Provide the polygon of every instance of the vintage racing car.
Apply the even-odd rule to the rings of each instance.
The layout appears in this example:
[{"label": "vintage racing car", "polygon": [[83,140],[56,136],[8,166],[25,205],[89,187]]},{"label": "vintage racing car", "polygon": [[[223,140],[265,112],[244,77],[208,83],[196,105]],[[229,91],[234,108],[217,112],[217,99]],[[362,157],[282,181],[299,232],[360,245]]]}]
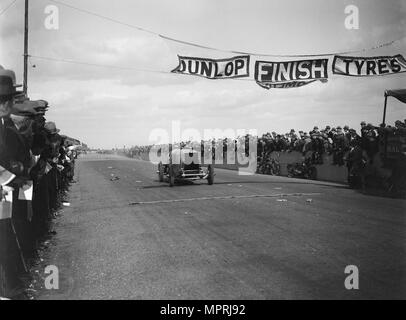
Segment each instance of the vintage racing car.
[{"label": "vintage racing car", "polygon": [[214,181],[214,170],[213,165],[209,164],[207,168],[203,169],[200,162],[200,155],[197,151],[190,149],[174,149],[169,154],[167,163],[159,162],[157,174],[158,172],[159,181],[163,183],[165,175],[168,178],[170,186],[174,186],[177,181],[187,180],[191,181],[196,180],[207,179],[208,184],[212,185]]}]

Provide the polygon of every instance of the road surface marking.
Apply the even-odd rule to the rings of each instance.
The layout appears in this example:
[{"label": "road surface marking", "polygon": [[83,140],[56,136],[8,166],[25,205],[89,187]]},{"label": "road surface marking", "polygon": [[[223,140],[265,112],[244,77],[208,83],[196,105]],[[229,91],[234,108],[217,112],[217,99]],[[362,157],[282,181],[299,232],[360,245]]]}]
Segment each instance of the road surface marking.
[{"label": "road surface marking", "polygon": [[319,195],[322,193],[291,193],[287,194],[283,193],[282,194],[278,194],[256,195],[236,195],[228,196],[206,197],[191,198],[175,199],[163,200],[149,201],[145,201],[133,202],[129,203],[129,205],[152,204],[168,203],[181,202],[191,201],[212,200],[221,200],[234,199],[251,198],[255,198],[278,197],[289,197],[312,196]]}]

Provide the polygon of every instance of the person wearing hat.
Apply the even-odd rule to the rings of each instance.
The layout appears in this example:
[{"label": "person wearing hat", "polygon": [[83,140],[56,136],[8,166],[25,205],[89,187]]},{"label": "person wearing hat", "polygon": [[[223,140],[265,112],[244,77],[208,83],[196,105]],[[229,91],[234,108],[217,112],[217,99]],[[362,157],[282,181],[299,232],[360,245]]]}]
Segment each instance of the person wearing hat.
[{"label": "person wearing hat", "polygon": [[395,122],[395,129],[396,127],[395,131],[397,135],[398,134],[404,136],[406,135],[406,126],[402,121],[398,120],[396,121]]},{"label": "person wearing hat", "polygon": [[351,135],[349,131],[350,129],[348,125],[345,125],[343,128],[344,134],[346,137],[349,142],[351,138]]},{"label": "person wearing hat", "polygon": [[301,152],[303,147],[304,142],[303,137],[303,132],[299,131],[293,144],[293,150],[296,151]]},{"label": "person wearing hat", "polygon": [[403,126],[403,125],[402,121],[398,120],[396,120],[395,123],[395,127],[397,127],[398,128]]},{"label": "person wearing hat", "polygon": [[349,143],[350,148],[354,148],[356,146],[361,146],[361,137],[357,134],[356,130],[351,128],[349,131],[350,136]]},{"label": "person wearing hat", "polygon": [[330,155],[332,151],[332,139],[330,138],[329,137],[330,132],[326,132],[326,130],[324,130],[324,132],[322,134],[322,138],[324,153]]},{"label": "person wearing hat", "polygon": [[50,205],[54,202],[49,195],[54,195],[52,188],[55,188],[55,183],[52,184],[52,180],[55,180],[55,176],[49,175],[51,166],[49,162],[52,157],[52,145],[49,132],[45,128],[46,121],[43,116],[37,116],[35,124],[34,136],[33,140],[32,151],[38,158],[36,164],[30,171],[30,175],[34,183],[34,192],[32,205],[33,207],[33,216],[32,220],[33,226],[34,238],[37,239],[44,235],[48,228],[48,221],[51,214],[51,210]]},{"label": "person wearing hat", "polygon": [[337,132],[334,137],[333,140],[333,165],[337,165],[341,166],[344,165],[344,155],[347,150],[348,152],[349,144],[349,143],[340,126],[337,127]]},{"label": "person wearing hat", "polygon": [[17,130],[10,116],[12,111],[14,97],[20,93],[16,91],[17,86],[15,83],[15,73],[11,70],[6,70],[0,66],[0,165],[17,176],[23,175],[25,169],[22,161],[19,161],[20,156],[20,152],[19,148],[21,140]]},{"label": "person wearing hat", "polygon": [[39,109],[40,107],[39,103],[37,101],[25,100],[23,101],[19,101],[13,104],[12,108],[11,109],[11,114],[21,116],[31,117],[32,118],[40,114],[42,114]]},{"label": "person wearing hat", "polygon": [[368,130],[367,125],[365,121],[361,121],[360,125],[361,127],[361,137],[363,138],[366,134],[366,133]]},{"label": "person wearing hat", "polygon": [[318,126],[314,126],[313,130],[311,131],[310,132],[310,136],[314,135],[318,136],[320,133]]},{"label": "person wearing hat", "polygon": [[15,80],[15,73],[10,70],[6,70],[0,65],[0,116],[1,120],[0,127],[1,131],[0,132],[0,138],[4,137],[3,131],[7,121],[10,115],[13,102],[14,98],[17,94]]},{"label": "person wearing hat", "polygon": [[54,122],[46,122],[44,128],[47,132],[48,134],[52,136],[55,135],[60,132],[59,128],[58,130]]},{"label": "person wearing hat", "polygon": [[[352,188],[361,187],[364,193],[366,189],[366,166],[368,157],[362,147],[360,143],[354,143],[349,152],[347,158],[347,175],[348,173],[347,179],[350,187]],[[352,136],[358,136],[356,139],[360,138],[354,130],[351,132]]]},{"label": "person wearing hat", "polygon": [[[379,140],[377,139],[377,135],[375,131],[375,126],[374,126],[370,123],[368,123],[365,127],[362,137],[362,148],[367,151],[366,152],[369,158],[369,163],[371,164],[373,163],[375,154],[379,151]],[[385,129],[388,130],[388,127]]]},{"label": "person wearing hat", "polygon": [[16,84],[16,77],[14,71],[5,69],[0,65],[0,107],[1,117],[5,116],[10,113],[11,106],[15,97],[22,94],[15,89],[21,86]]},{"label": "person wearing hat", "polygon": [[302,152],[304,156],[305,154],[305,153],[311,150],[312,141],[311,138],[310,133],[311,135],[312,131],[308,132],[304,132],[304,140]]},{"label": "person wearing hat", "polygon": [[43,113],[37,110],[39,104],[35,101],[26,100],[14,104],[12,108],[10,117],[19,131],[23,136],[25,138],[30,149],[32,148],[32,146],[34,135],[34,130],[36,126],[35,122]]},{"label": "person wearing hat", "polygon": [[28,173],[32,163],[32,159],[30,151],[32,143],[33,133],[32,129],[33,127],[33,117],[36,113],[33,107],[37,104],[27,100],[22,103],[14,104],[13,105],[10,111],[9,120],[10,118],[9,125],[5,128],[4,135],[4,140],[6,144],[8,156],[14,161],[18,162],[22,165],[20,172],[13,172],[21,178],[26,177],[28,180]]},{"label": "person wearing hat", "polygon": [[328,138],[333,139],[334,134],[335,136],[336,131],[335,127],[331,127],[333,128],[328,128],[327,135]]},{"label": "person wearing hat", "polygon": [[312,159],[313,163],[318,164],[323,164],[322,155],[324,152],[324,146],[322,133],[319,129],[318,126],[314,126],[313,131],[310,132],[311,139],[312,141],[311,146],[311,150],[313,151],[312,155]]},{"label": "person wearing hat", "polygon": [[19,188],[29,180],[32,180],[30,176],[30,171],[35,163],[34,158],[31,152],[34,134],[33,129],[34,118],[37,113],[34,108],[36,107],[36,103],[28,100],[25,100],[20,103],[13,104],[11,111],[10,118],[14,125],[6,127],[6,134],[5,138],[8,152],[12,159],[22,164],[23,171],[19,174],[17,174],[17,178],[9,184],[14,188],[13,197],[13,222],[18,238],[20,245],[25,257],[32,254],[32,248],[33,242],[31,238],[32,225],[27,218],[27,213],[29,209],[31,213],[31,203],[19,199]]},{"label": "person wearing hat", "polygon": [[[20,159],[21,155],[16,145],[20,145],[21,141],[16,127],[10,117],[14,99],[20,92],[17,91],[16,78],[15,73],[11,70],[7,70],[0,66],[0,165],[2,168],[2,172],[11,173],[16,176],[8,185],[14,187],[13,196],[14,201],[18,197],[18,187],[22,185],[24,180],[20,178],[25,172],[24,161]],[[17,271],[22,269],[22,261],[13,230],[10,226],[14,226],[14,220],[16,216],[27,212],[21,212],[17,206],[17,202],[13,201],[12,210],[12,214],[11,219],[0,219],[0,272],[2,273],[6,270],[13,270]],[[0,286],[7,289],[13,277],[7,272],[5,278],[0,276]],[[3,199],[3,186],[0,186],[0,198]]]},{"label": "person wearing hat", "polygon": [[57,133],[60,131],[56,126],[54,122],[46,122],[44,126],[44,130],[47,136],[47,140],[46,147],[41,154],[41,158],[45,160],[50,168],[51,168],[45,177],[48,181],[49,199],[49,207],[51,211],[55,209],[57,205],[57,191],[59,187],[57,183],[58,179],[58,174],[59,172],[57,167],[60,154],[59,153],[59,149],[62,142],[62,137]]}]

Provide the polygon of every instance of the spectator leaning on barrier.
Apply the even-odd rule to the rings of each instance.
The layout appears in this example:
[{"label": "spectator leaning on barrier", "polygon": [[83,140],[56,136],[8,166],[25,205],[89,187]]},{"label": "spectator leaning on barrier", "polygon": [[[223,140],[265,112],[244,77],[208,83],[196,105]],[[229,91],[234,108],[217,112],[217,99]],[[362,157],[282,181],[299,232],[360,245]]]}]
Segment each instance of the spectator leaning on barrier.
[{"label": "spectator leaning on barrier", "polygon": [[46,232],[47,225],[47,220],[50,215],[50,210],[49,189],[47,173],[49,172],[50,166],[47,161],[47,157],[45,155],[49,143],[46,132],[44,128],[45,124],[45,119],[42,117],[38,117],[36,123],[36,131],[34,135],[33,152],[36,158],[36,163],[30,173],[33,183],[34,188],[33,193],[33,230],[36,239]]},{"label": "spectator leaning on barrier", "polygon": [[367,130],[367,126],[365,121],[361,121],[360,125],[361,127],[361,137],[363,138]]},{"label": "spectator leaning on barrier", "polygon": [[[394,126],[386,126],[381,124],[379,128],[361,121],[361,136],[357,134],[356,130],[346,125],[341,129],[341,126],[333,127],[327,126],[321,130],[316,126],[311,131],[307,132],[299,131],[297,135],[295,130],[291,128],[290,132],[283,134],[271,133],[267,132],[257,139],[257,149],[258,173],[268,173],[267,165],[276,161],[279,156],[278,152],[287,152],[296,151],[301,152],[308,162],[313,165],[318,164],[323,164],[322,154],[332,155],[333,161],[331,164],[342,166],[347,160],[347,166],[352,176],[364,179],[366,172],[366,162],[373,162],[373,157],[383,146],[384,136],[393,135],[397,135],[406,136],[406,121],[397,120]],[[130,149],[130,154],[134,154],[135,149],[139,156],[148,151],[151,146],[135,146]],[[247,156],[248,139],[246,135],[245,137],[238,137],[235,141],[240,147],[245,140]],[[403,176],[399,174],[405,168],[401,165],[398,165],[393,176]],[[223,147],[223,153],[228,147],[227,140],[222,141],[218,141]],[[216,140],[212,140],[212,144],[216,144]],[[254,137],[248,136],[249,140]]]},{"label": "spectator leaning on barrier", "polygon": [[27,176],[31,158],[29,151],[29,144],[30,142],[26,135],[21,134],[19,130],[24,131],[30,131],[30,124],[24,116],[18,116],[12,115],[14,97],[18,94],[15,89],[15,75],[13,71],[0,68],[0,113],[1,117],[0,132],[0,165],[15,175],[16,177],[11,183],[15,186],[21,186]]},{"label": "spectator leaning on barrier", "polygon": [[[44,116],[49,106],[45,100],[31,101],[16,90],[15,77],[14,72],[0,67],[0,176],[1,180],[0,191],[0,197],[2,201],[7,193],[8,200],[12,199],[12,210],[4,211],[5,205],[1,202],[0,213],[0,296],[6,296],[5,292],[6,288],[14,288],[18,283],[16,273],[25,269],[25,259],[35,253],[36,241],[48,232],[49,222],[53,212],[58,207],[58,203],[64,189],[72,181],[74,170],[74,160],[76,156],[75,146],[59,135],[55,123],[46,121]],[[20,192],[22,187],[30,189],[32,185],[32,198],[24,192]],[[11,207],[11,201],[8,201],[6,206]],[[3,273],[8,280],[4,283]]]},{"label": "spectator leaning on barrier", "polygon": [[34,129],[36,131],[35,118],[42,113],[38,108],[38,104],[36,101],[22,100],[12,106],[11,117],[16,129],[10,129],[9,135],[14,141],[13,143],[14,147],[10,149],[16,159],[24,164],[24,172],[19,176],[21,184],[20,185],[14,182],[10,185],[14,187],[13,204],[13,220],[20,244],[25,256],[29,256],[33,251],[34,242],[32,239],[33,235],[32,228],[33,209],[31,200],[23,200],[19,199],[19,189],[24,185],[31,185],[31,170],[35,165],[37,159],[33,153],[34,137]]},{"label": "spectator leaning on barrier", "polygon": [[327,125],[324,130],[324,131],[328,138],[329,136],[330,138],[331,127],[328,125]]},{"label": "spectator leaning on barrier", "polygon": [[313,151],[312,156],[312,160],[314,164],[321,164],[323,163],[322,159],[322,155],[324,152],[324,146],[322,132],[320,132],[318,127],[316,125],[311,132],[310,134],[311,138],[311,150]]},{"label": "spectator leaning on barrier", "polygon": [[349,144],[346,137],[342,131],[342,129],[339,125],[337,128],[337,133],[334,135],[333,140],[333,165],[340,165],[338,166],[344,165],[344,155],[347,150],[348,152],[348,148]]},{"label": "spectator leaning on barrier", "polygon": [[395,121],[395,128],[396,128],[398,133],[402,135],[405,135],[406,133],[406,124],[399,120]]},{"label": "spectator leaning on barrier", "polygon": [[362,147],[366,152],[369,158],[369,161],[372,165],[374,156],[378,151],[379,149],[379,142],[377,138],[377,135],[375,131],[376,128],[370,123],[366,124],[361,130],[362,134]]},{"label": "spectator leaning on barrier", "polygon": [[57,200],[58,180],[57,173],[58,169],[57,167],[59,155],[59,147],[61,142],[61,138],[58,133],[59,131],[56,127],[55,122],[46,122],[44,128],[47,135],[47,147],[44,151],[43,155],[47,162],[49,166],[49,170],[47,174],[49,191],[49,203],[51,212],[55,210],[57,206]]},{"label": "spectator leaning on barrier", "polygon": [[356,146],[361,146],[361,138],[357,133],[355,129],[349,129],[349,133],[350,137],[349,140],[349,144],[350,148],[352,148]]},{"label": "spectator leaning on barrier", "polygon": [[13,133],[12,137],[8,135],[9,131],[16,129],[16,128],[10,116],[11,114],[14,98],[17,95],[15,81],[15,75],[13,71],[4,69],[0,66],[0,114],[1,118],[0,131],[0,165],[9,171],[16,175],[21,175],[24,171],[23,163],[18,161],[12,156],[16,154],[16,146],[10,145],[16,137]]},{"label": "spectator leaning on barrier", "polygon": [[350,132],[349,131],[350,129],[348,125],[346,125],[343,127],[344,133],[344,134],[347,140],[349,141],[351,136]]},{"label": "spectator leaning on barrier", "polygon": [[[12,179],[11,183],[17,184],[21,183],[19,176],[25,173],[27,169],[22,162],[18,161],[19,159],[14,158],[15,153],[15,147],[9,144],[15,142],[14,138],[16,138],[15,133],[11,130],[17,130],[13,122],[10,117],[15,96],[21,94],[15,90],[17,89],[15,73],[11,70],[7,70],[0,66],[0,165],[1,175],[6,177],[2,182],[0,186],[0,201],[3,201],[4,197],[12,190],[6,184]],[[21,270],[23,266],[20,259],[11,221],[12,216],[7,215],[2,211],[0,214],[0,271],[1,275],[17,270]],[[5,295],[5,292],[12,279],[0,277],[0,295]],[[1,210],[6,210],[5,206],[2,202]],[[11,178],[15,175],[14,179]]]}]

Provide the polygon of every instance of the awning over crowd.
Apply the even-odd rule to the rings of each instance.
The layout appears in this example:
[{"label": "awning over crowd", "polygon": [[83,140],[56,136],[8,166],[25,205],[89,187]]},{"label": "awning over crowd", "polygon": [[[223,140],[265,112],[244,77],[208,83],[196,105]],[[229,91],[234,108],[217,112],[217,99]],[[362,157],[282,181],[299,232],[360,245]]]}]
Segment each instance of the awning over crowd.
[{"label": "awning over crowd", "polygon": [[404,103],[406,103],[406,89],[399,89],[395,90],[386,90],[385,92],[385,96],[390,96],[394,97],[400,101]]}]

